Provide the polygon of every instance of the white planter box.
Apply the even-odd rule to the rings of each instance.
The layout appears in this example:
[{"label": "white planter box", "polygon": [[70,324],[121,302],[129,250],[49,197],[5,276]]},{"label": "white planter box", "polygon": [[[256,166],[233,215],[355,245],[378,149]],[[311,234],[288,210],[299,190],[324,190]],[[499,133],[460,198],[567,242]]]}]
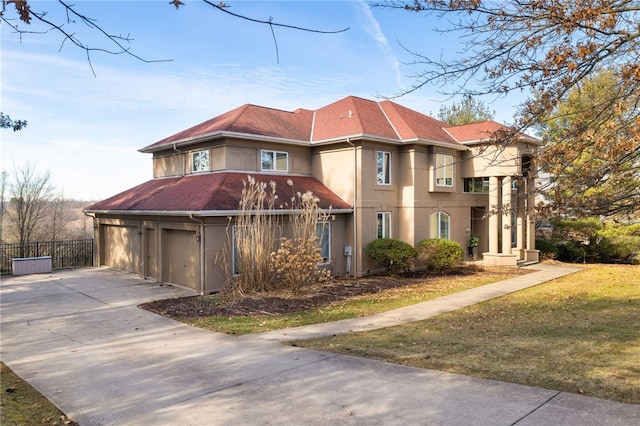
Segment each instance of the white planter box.
[{"label": "white planter box", "polygon": [[43,257],[21,258],[16,258],[12,259],[12,265],[13,275],[20,275],[40,273],[48,273],[52,271],[52,260],[51,256],[41,256]]}]

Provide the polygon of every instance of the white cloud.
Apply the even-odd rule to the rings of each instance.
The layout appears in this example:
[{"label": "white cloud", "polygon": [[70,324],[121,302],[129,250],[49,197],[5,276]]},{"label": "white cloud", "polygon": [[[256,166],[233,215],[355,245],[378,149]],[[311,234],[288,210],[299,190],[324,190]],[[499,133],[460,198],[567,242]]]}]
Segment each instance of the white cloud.
[{"label": "white cloud", "polygon": [[366,21],[364,29],[370,37],[376,41],[378,48],[388,56],[391,67],[396,76],[396,83],[399,88],[404,88],[403,80],[403,76],[400,70],[400,62],[394,53],[379,23],[373,14],[368,3],[363,0],[358,0],[361,12]]}]

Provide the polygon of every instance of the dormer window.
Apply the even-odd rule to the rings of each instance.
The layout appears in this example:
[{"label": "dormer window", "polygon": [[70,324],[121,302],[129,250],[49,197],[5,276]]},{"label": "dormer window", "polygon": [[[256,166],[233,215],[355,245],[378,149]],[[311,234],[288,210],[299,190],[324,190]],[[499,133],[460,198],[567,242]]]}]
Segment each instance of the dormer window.
[{"label": "dormer window", "polygon": [[193,173],[209,171],[209,150],[203,150],[201,151],[196,151],[191,153],[191,169]]},{"label": "dormer window", "polygon": [[265,150],[261,150],[261,170],[266,171],[277,171],[288,172],[288,152],[284,152]]}]

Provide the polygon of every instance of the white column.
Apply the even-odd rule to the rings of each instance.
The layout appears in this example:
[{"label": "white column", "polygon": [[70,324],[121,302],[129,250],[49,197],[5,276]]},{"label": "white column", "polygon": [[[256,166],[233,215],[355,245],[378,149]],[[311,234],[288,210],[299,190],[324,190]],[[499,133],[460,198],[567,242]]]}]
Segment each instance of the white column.
[{"label": "white column", "polygon": [[502,216],[502,225],[501,229],[502,233],[502,254],[511,254],[512,229],[511,222],[511,198],[512,193],[511,184],[512,180],[510,176],[507,176],[502,178],[502,202],[501,206]]},{"label": "white column", "polygon": [[535,210],[535,190],[534,185],[535,183],[533,178],[527,178],[527,213],[527,227],[526,250],[535,250],[535,223],[536,219]]},{"label": "white column", "polygon": [[526,220],[526,193],[524,181],[523,179],[519,179],[517,189],[516,202],[517,206],[516,213],[516,247],[518,251],[520,260],[524,260],[525,256],[524,252],[525,248]]},{"label": "white column", "polygon": [[498,241],[499,227],[499,218],[498,214],[499,204],[499,182],[498,177],[493,176],[489,178],[489,252],[491,254],[495,254],[499,253],[499,245]]}]

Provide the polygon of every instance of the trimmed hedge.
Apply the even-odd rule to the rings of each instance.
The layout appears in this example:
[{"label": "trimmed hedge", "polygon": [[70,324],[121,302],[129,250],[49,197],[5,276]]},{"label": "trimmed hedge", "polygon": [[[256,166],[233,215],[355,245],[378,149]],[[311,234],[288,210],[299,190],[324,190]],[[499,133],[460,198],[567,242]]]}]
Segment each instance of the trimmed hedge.
[{"label": "trimmed hedge", "polygon": [[464,252],[462,246],[458,243],[454,241],[441,239],[426,239],[418,243],[418,258],[423,261],[428,269],[440,272],[453,269],[461,265],[464,258]]},{"label": "trimmed hedge", "polygon": [[417,255],[416,249],[406,242],[389,238],[377,239],[371,242],[365,247],[365,254],[378,264],[382,266],[389,272],[396,272],[405,270],[411,267]]}]

